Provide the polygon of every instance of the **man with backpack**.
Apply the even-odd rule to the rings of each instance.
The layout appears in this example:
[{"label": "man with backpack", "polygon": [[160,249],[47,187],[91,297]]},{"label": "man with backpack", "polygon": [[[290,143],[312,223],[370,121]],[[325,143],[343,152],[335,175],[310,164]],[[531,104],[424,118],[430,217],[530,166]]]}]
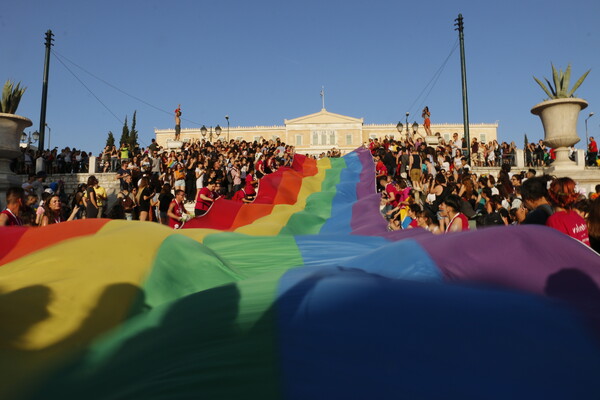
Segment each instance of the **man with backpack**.
[{"label": "man with backpack", "polygon": [[129,190],[125,189],[118,192],[117,198],[118,204],[122,207],[125,217],[125,219],[129,221],[133,220],[134,210],[135,204],[135,200],[132,194]]}]

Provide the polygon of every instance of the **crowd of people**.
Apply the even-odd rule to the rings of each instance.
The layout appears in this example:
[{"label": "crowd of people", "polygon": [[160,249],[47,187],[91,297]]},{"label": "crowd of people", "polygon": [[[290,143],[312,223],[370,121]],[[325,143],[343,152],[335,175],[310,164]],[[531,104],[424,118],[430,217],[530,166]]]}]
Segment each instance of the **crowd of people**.
[{"label": "crowd of people", "polygon": [[[30,147],[22,148],[22,155],[11,162],[11,170],[16,173],[21,174],[30,174],[36,172],[42,171],[49,174],[86,173],[89,171],[89,160],[92,154],[80,149],[66,147],[60,150],[56,147],[51,150],[35,150]],[[36,163],[41,159],[43,167],[40,169],[36,169]]]},{"label": "crowd of people", "polygon": [[[241,202],[252,202],[257,192],[260,180],[265,176],[275,171],[281,166],[292,166],[295,148],[277,140],[248,143],[244,141],[218,142],[195,141],[183,144],[178,151],[162,149],[153,139],[147,149],[133,148],[123,143],[118,150],[107,146],[99,158],[101,171],[114,173],[120,184],[116,202],[109,210],[107,206],[107,193],[94,175],[89,176],[87,183],[80,184],[73,193],[66,193],[62,181],[47,183],[47,172],[29,173],[29,179],[23,185],[21,191],[11,191],[10,198],[22,197],[21,206],[16,215],[20,224],[38,226],[74,219],[91,218],[106,218],[151,221],[173,226],[181,224],[188,214],[186,207],[191,208],[192,216],[201,216],[207,212],[214,200],[221,197]],[[60,212],[55,209],[55,198],[59,200]],[[43,218],[46,214],[53,217]],[[335,156],[335,152],[329,154]]]},{"label": "crowd of people", "polygon": [[397,142],[384,140],[382,144],[375,140],[368,145],[375,162],[377,187],[381,195],[381,210],[390,230],[409,229],[419,227],[437,234],[498,225],[539,224],[553,227],[600,252],[600,185],[595,186],[595,192],[586,197],[578,192],[575,182],[570,177],[557,178],[546,175],[538,176],[534,168],[514,173],[510,163],[503,163],[497,175],[474,173],[462,149],[456,146],[441,145],[435,148],[421,142]]},{"label": "crowd of people", "polygon": [[[600,184],[588,199],[578,194],[574,182],[568,178],[537,177],[535,169],[514,173],[511,165],[514,161],[514,145],[494,142],[480,145],[474,138],[471,148],[471,160],[467,159],[466,142],[455,133],[449,144],[440,139],[438,146],[430,146],[418,137],[396,140],[387,137],[383,140],[371,139],[366,145],[374,158],[377,187],[382,198],[380,207],[392,230],[420,227],[435,233],[452,232],[495,225],[539,223],[554,227],[598,249],[600,211]],[[131,148],[125,144],[118,147],[106,147],[99,158],[100,172],[113,172],[120,185],[116,203],[108,210],[106,191],[94,176],[90,176],[86,184],[80,184],[74,193],[65,193],[63,182],[46,183],[46,171],[31,174],[23,187],[9,191],[9,205],[0,220],[7,224],[17,218],[21,224],[41,226],[73,219],[90,218],[105,218],[150,221],[180,228],[188,218],[206,215],[214,201],[220,197],[248,203],[253,201],[261,178],[283,166],[292,166],[295,148],[277,140],[254,142],[236,141],[211,143],[203,140],[184,143],[179,152],[162,149],[154,140],[147,149]],[[81,170],[83,161],[70,157],[57,156],[51,171]],[[471,166],[501,166],[498,176],[473,174]],[[532,146],[531,165],[536,166],[546,162],[542,153]],[[333,149],[318,157],[340,157],[340,151]],[[21,204],[16,211],[9,206],[19,199]]]}]

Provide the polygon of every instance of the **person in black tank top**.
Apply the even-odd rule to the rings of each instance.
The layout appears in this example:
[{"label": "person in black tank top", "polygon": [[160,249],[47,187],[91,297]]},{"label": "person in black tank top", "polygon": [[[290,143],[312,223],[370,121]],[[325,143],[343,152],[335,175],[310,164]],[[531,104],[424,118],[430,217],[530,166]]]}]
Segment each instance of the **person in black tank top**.
[{"label": "person in black tank top", "polygon": [[409,173],[412,184],[416,188],[420,187],[420,180],[422,175],[421,162],[421,157],[418,152],[414,147],[410,147],[410,153],[409,162],[410,168]]},{"label": "person in black tank top", "polygon": [[96,177],[92,175],[88,179],[86,192],[87,196],[86,207],[86,218],[98,218],[98,212],[97,197],[94,189],[99,183]]}]

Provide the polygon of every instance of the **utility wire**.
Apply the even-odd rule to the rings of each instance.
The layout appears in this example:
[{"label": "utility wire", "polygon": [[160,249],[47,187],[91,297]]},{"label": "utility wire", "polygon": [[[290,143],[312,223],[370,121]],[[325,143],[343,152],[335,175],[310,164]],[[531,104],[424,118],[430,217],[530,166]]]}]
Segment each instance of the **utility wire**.
[{"label": "utility wire", "polygon": [[[71,60],[52,49],[52,53],[58,58],[59,56],[84,72],[89,75],[105,84],[110,87],[129,97],[134,99],[154,109],[169,115],[174,114],[166,110],[160,108],[140,98],[125,91],[103,79],[85,69]],[[186,118],[181,119],[199,126],[203,124],[190,120]]]},{"label": "utility wire", "polygon": [[[54,54],[57,60],[77,79],[96,100],[110,113],[122,124],[126,123],[118,117],[113,111],[108,108],[105,103],[101,101],[99,97],[95,95],[89,87],[61,60],[61,57],[56,54]],[[141,138],[138,134],[138,139],[143,145],[147,146],[147,143],[141,139]]]},{"label": "utility wire", "polygon": [[125,123],[119,117],[102,102],[99,97],[95,95],[89,87],[59,58],[61,57],[56,57],[59,62],[76,78],[96,100],[110,113],[122,124]]},{"label": "utility wire", "polygon": [[458,40],[457,38],[451,50],[446,58],[442,64],[434,74],[430,80],[419,94],[415,99],[409,108],[408,112],[409,111],[411,115],[415,105],[419,100],[423,94],[429,86],[429,90],[421,102],[420,106],[422,106],[425,101],[435,86],[438,80],[446,66],[450,58],[457,48],[458,46]]}]

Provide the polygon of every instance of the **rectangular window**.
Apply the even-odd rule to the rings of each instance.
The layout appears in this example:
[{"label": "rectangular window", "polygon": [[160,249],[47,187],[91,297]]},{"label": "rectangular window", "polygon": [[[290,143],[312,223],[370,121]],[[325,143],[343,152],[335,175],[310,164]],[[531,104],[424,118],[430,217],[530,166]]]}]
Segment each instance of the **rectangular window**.
[{"label": "rectangular window", "polygon": [[312,145],[318,145],[322,146],[329,145],[336,145],[336,130],[315,130],[310,133],[312,133]]},{"label": "rectangular window", "polygon": [[296,146],[301,146],[303,145],[302,140],[303,142],[303,136],[301,135],[296,135],[295,138],[296,138],[295,143]]},{"label": "rectangular window", "polygon": [[487,134],[484,133],[480,134],[480,142],[483,143],[487,143],[486,139],[486,135]]},{"label": "rectangular window", "polygon": [[449,133],[445,133],[444,132],[443,137],[446,143],[450,140],[450,135]]},{"label": "rectangular window", "polygon": [[323,145],[327,145],[327,133],[325,132],[321,132],[320,137],[320,144]]},{"label": "rectangular window", "polygon": [[352,145],[352,134],[347,134],[346,137],[346,143],[344,144],[348,145]]},{"label": "rectangular window", "polygon": [[260,142],[261,138],[260,136],[254,136],[253,139],[253,141]]}]

